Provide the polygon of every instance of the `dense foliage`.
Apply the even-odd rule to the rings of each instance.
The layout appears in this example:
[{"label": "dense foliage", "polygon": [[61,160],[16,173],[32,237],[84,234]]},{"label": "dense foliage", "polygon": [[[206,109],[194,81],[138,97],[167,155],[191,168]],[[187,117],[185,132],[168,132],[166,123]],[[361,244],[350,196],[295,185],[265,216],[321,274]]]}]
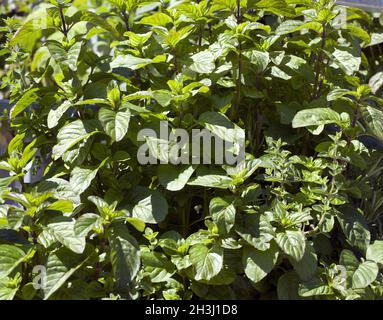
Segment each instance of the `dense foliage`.
[{"label": "dense foliage", "polygon": [[[14,106],[2,115],[3,124],[9,122],[14,134],[0,165],[9,175],[0,179],[0,299],[380,299],[383,295],[383,238],[382,221],[383,199],[383,118],[382,17],[347,8],[346,22],[343,10],[330,0],[211,0],[193,1],[92,0],[52,0],[43,2],[31,9],[30,2],[24,1],[23,9],[7,17],[4,6],[0,11],[4,15],[1,28],[2,88],[4,96],[9,96]],[[170,164],[139,165],[136,157],[141,143],[136,134],[145,127],[158,131],[162,120],[167,120],[172,128],[204,128],[227,138],[233,128],[242,129],[246,136],[246,159],[239,166]],[[46,279],[40,277],[41,290],[33,284],[41,274],[35,266],[46,267]],[[153,155],[162,161],[162,150],[152,149]]]}]

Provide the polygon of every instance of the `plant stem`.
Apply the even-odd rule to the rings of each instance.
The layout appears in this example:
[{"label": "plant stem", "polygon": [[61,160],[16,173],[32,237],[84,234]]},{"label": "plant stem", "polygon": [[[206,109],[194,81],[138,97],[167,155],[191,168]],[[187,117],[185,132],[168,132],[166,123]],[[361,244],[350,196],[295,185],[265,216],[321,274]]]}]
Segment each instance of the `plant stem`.
[{"label": "plant stem", "polygon": [[237,8],[236,9],[236,16],[237,22],[239,25],[241,18],[240,10],[241,10],[240,4],[240,0],[237,0],[236,3]]},{"label": "plant stem", "polygon": [[66,23],[64,14],[63,13],[62,7],[59,7],[59,13],[62,24],[62,31],[65,37],[67,37],[68,31]]},{"label": "plant stem", "polygon": [[123,20],[125,24],[127,31],[129,31],[130,30],[129,25],[129,17],[126,11],[124,10],[123,9],[122,14]]},{"label": "plant stem", "polygon": [[357,103],[356,108],[354,112],[352,121],[351,126],[353,128],[355,127],[357,122],[359,118],[360,111],[359,110],[359,103]]},{"label": "plant stem", "polygon": [[[322,77],[319,84],[317,92],[317,96],[318,98],[321,94],[322,88],[323,88],[323,84],[324,80],[323,77]],[[325,65],[325,69],[327,68],[330,62],[330,59],[328,59]]]},{"label": "plant stem", "polygon": [[210,22],[209,21],[208,26],[209,39],[211,42],[212,34],[212,27]]},{"label": "plant stem", "polygon": [[[237,72],[236,89],[236,100],[235,104],[232,109],[231,114],[231,118],[233,121],[236,120],[239,108],[241,97],[241,87],[242,67],[242,50],[241,41],[242,40],[238,39],[238,68]],[[240,12],[240,0],[237,0],[237,6],[236,15],[237,23],[239,24],[241,19]]]},{"label": "plant stem", "polygon": [[322,226],[325,221],[326,214],[327,212],[323,213],[325,214],[322,214],[321,218],[316,227],[313,229],[309,231],[305,232],[305,236],[308,237],[314,236],[319,230],[320,232],[320,227]]},{"label": "plant stem", "polygon": [[232,120],[235,120],[237,116],[239,108],[241,97],[241,87],[242,67],[242,61],[241,44],[239,44],[238,66],[238,68],[236,86],[236,100],[234,108],[232,110]]},{"label": "plant stem", "polygon": [[319,81],[320,76],[321,74],[321,70],[322,56],[323,52],[322,52],[325,47],[326,37],[326,26],[324,23],[323,28],[322,35],[321,46],[317,56],[316,71],[314,86],[312,95],[311,100],[313,100],[318,97]]},{"label": "plant stem", "polygon": [[199,27],[199,31],[198,42],[198,46],[200,50],[202,45],[203,31],[203,24],[200,24]]},{"label": "plant stem", "polygon": [[210,217],[208,216],[201,218],[194,221],[189,225],[189,227],[193,226],[204,221],[208,219],[210,219]]},{"label": "plant stem", "polygon": [[[262,131],[263,131],[263,117],[261,111],[261,103],[256,104],[256,115],[255,128],[256,150],[255,154],[259,153],[262,146],[263,139],[264,139]],[[255,78],[255,86],[257,90],[257,91],[261,91],[261,87],[258,75],[256,75]]]}]

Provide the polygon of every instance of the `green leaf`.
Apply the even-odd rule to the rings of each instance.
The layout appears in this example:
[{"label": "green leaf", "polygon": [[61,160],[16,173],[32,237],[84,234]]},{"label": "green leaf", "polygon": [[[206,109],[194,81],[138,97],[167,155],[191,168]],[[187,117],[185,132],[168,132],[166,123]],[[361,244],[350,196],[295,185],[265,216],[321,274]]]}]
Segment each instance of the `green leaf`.
[{"label": "green leaf", "polygon": [[371,77],[369,81],[369,85],[371,88],[372,93],[375,94],[378,92],[383,85],[383,73],[382,71],[375,74]]},{"label": "green leaf", "polygon": [[124,68],[128,68],[132,70],[137,70],[145,67],[151,64],[161,63],[166,61],[166,55],[159,55],[152,59],[146,58],[140,58],[129,54],[127,55],[120,55],[118,56],[112,61],[110,65],[112,69],[123,67]]},{"label": "green leaf", "polygon": [[222,268],[220,272],[215,276],[209,280],[202,280],[202,279],[197,282],[201,283],[204,283],[211,286],[227,286],[233,284],[236,278],[236,274],[232,264],[230,262],[226,264],[224,259],[224,263]]},{"label": "green leaf", "polygon": [[335,101],[343,98],[347,95],[354,95],[355,93],[355,92],[350,90],[339,88],[332,90],[327,96],[327,101]]},{"label": "green leaf", "polygon": [[172,18],[164,13],[160,12],[155,12],[143,18],[139,21],[140,24],[144,24],[154,26],[161,26],[166,27],[167,24],[173,23],[173,22]]},{"label": "green leaf", "polygon": [[229,175],[235,179],[239,178],[245,180],[251,177],[254,172],[261,166],[262,162],[260,159],[246,159],[235,165],[237,166],[223,166],[228,175]]},{"label": "green leaf", "polygon": [[68,51],[67,59],[67,63],[69,67],[72,71],[76,71],[77,69],[77,65],[81,50],[84,44],[81,42],[76,42]]},{"label": "green leaf", "polygon": [[69,200],[59,200],[51,204],[46,208],[47,210],[60,211],[64,213],[69,213],[73,211],[73,203]]},{"label": "green leaf", "polygon": [[129,37],[129,43],[134,47],[138,48],[143,46],[149,39],[152,36],[153,32],[148,32],[144,34],[140,34],[129,31],[126,31],[124,35]]},{"label": "green leaf", "polygon": [[224,234],[228,234],[234,225],[235,221],[236,210],[233,203],[227,202],[225,199],[218,197],[211,199],[209,206],[209,211],[211,216],[213,220],[217,225],[220,231]]},{"label": "green leaf", "polygon": [[171,47],[171,48],[175,48],[180,41],[186,38],[192,33],[194,26],[190,25],[182,28],[172,29],[171,29],[163,39],[163,43]]},{"label": "green leaf", "polygon": [[95,196],[89,196],[88,199],[91,202],[95,205],[96,205],[98,211],[101,215],[104,219],[105,218],[115,209],[115,205],[109,206],[109,204],[103,199],[99,197]]},{"label": "green leaf", "polygon": [[373,282],[376,278],[378,274],[379,270],[378,265],[374,262],[370,261],[366,261],[362,263],[361,263],[355,272],[352,278],[352,287],[355,289],[361,289],[365,288]]},{"label": "green leaf", "polygon": [[60,65],[64,65],[67,56],[67,52],[64,48],[62,44],[58,41],[53,40],[49,40],[46,44],[47,47],[51,56],[55,61],[57,63]]},{"label": "green leaf", "polygon": [[[51,252],[48,257],[46,264],[46,278],[42,279],[44,284],[43,288],[44,296],[44,300],[48,299],[58,290],[63,286],[66,282],[77,270],[83,266],[87,259],[84,255],[78,255],[72,252],[65,248],[62,248],[57,251]],[[44,278],[44,272],[40,275]]]},{"label": "green leaf", "polygon": [[332,58],[333,57],[335,63],[348,75],[352,75],[359,70],[362,61],[360,56],[351,49],[349,48],[342,47],[341,49],[335,47],[331,53]]},{"label": "green leaf", "polygon": [[48,128],[50,129],[56,127],[59,121],[66,111],[71,107],[72,103],[69,101],[65,101],[56,108],[50,110],[48,116],[47,120]]},{"label": "green leaf", "polygon": [[137,218],[131,217],[127,217],[126,220],[129,224],[133,226],[134,228],[140,232],[144,232],[146,225],[143,221]]},{"label": "green leaf", "polygon": [[[25,137],[25,133],[21,133],[23,134],[18,134],[14,136],[10,142],[9,141],[7,149],[9,155],[12,154],[13,151],[20,150],[23,146],[23,141]],[[9,168],[9,164],[7,163],[3,163],[5,164],[1,164],[5,167],[1,169],[6,169],[6,171],[8,166]]]},{"label": "green leaf", "polygon": [[118,38],[119,34],[117,30],[102,17],[98,14],[95,13],[88,10],[85,11],[85,10],[81,12],[80,20],[89,22],[96,26],[97,26],[107,31],[108,31],[114,36]]},{"label": "green leaf", "polygon": [[233,179],[224,175],[206,174],[204,175],[198,175],[187,183],[188,185],[197,186],[226,189],[230,188],[233,184]]},{"label": "green leaf", "polygon": [[361,213],[353,207],[350,206],[346,206],[340,209],[341,212],[337,214],[337,218],[344,233],[348,242],[353,246],[359,248],[362,252],[366,252],[368,246],[370,242],[371,237],[367,222]]},{"label": "green leaf", "polygon": [[[313,109],[307,109],[299,111],[295,116],[292,123],[293,128],[307,127],[316,126],[323,126],[327,124],[333,123],[342,125],[342,117],[335,111],[329,108],[315,108]],[[315,133],[319,134],[323,130],[323,129]]]},{"label": "green leaf", "polygon": [[264,52],[256,50],[249,50],[243,52],[243,55],[248,58],[250,62],[252,67],[254,68],[256,73],[261,73],[266,70],[267,67],[270,61],[269,54],[268,52]]},{"label": "green leaf", "polygon": [[174,191],[178,191],[183,189],[191,177],[195,170],[195,166],[189,165],[168,165],[160,165],[158,168],[158,177],[160,182],[167,190]]},{"label": "green leaf", "polygon": [[257,8],[264,10],[264,11],[273,13],[278,16],[294,17],[295,15],[295,11],[293,7],[288,5],[285,0],[261,0],[255,4]]},{"label": "green leaf", "polygon": [[164,254],[157,252],[143,251],[141,254],[142,262],[143,267],[144,265],[144,269],[150,276],[150,281],[153,283],[168,282],[173,274],[174,274],[175,268],[174,266]]},{"label": "green leaf", "polygon": [[119,142],[124,138],[128,131],[131,114],[129,110],[121,111],[117,112],[117,113],[110,109],[102,108],[99,112],[99,119],[106,133],[111,137],[113,141]]},{"label": "green leaf", "polygon": [[0,247],[0,278],[2,278],[8,276],[24,259],[26,255],[23,250],[15,246],[6,244],[1,244]]},{"label": "green leaf", "polygon": [[168,213],[168,204],[166,200],[159,191],[155,190],[151,190],[147,188],[140,186],[135,186],[130,192],[128,196],[129,200],[128,205],[129,210],[132,214],[132,216],[141,220],[147,223],[151,223],[156,224],[162,222],[166,217]]},{"label": "green leaf", "polygon": [[38,291],[34,288],[34,284],[31,282],[28,283],[24,285],[23,286],[21,291],[23,300],[32,300],[35,296],[37,292]]},{"label": "green leaf", "polygon": [[299,280],[300,280],[298,276],[295,272],[288,272],[283,274],[283,275],[279,277],[277,287],[278,299],[281,300],[299,300],[299,296],[298,292],[299,288]]},{"label": "green leaf", "polygon": [[277,233],[275,240],[281,249],[295,261],[298,262],[302,259],[305,253],[306,241],[304,236],[301,231],[287,230],[285,232],[281,232]]},{"label": "green leaf", "polygon": [[68,68],[73,71],[77,71],[77,65],[80,53],[83,46],[83,42],[77,42],[70,47],[67,51],[60,42],[52,40],[47,41],[47,47],[51,55],[58,64],[62,67]]},{"label": "green leaf", "polygon": [[[146,137],[146,143],[149,149],[150,153],[151,156],[159,160],[164,163],[177,163],[177,161],[178,153],[174,152],[173,148],[177,148],[177,142],[173,140],[160,139],[152,137]],[[182,148],[185,149],[186,145]]]},{"label": "green leaf", "polygon": [[34,88],[25,92],[21,98],[10,111],[10,118],[14,118],[21,113],[28,107],[33,103],[38,101],[39,95],[40,88]]},{"label": "green leaf", "polygon": [[368,106],[361,108],[363,119],[367,125],[368,127],[369,132],[371,133],[380,139],[383,140],[383,112],[380,110],[376,108]]},{"label": "green leaf", "polygon": [[51,219],[47,225],[48,230],[54,237],[58,241],[66,247],[76,253],[80,254],[84,252],[85,247],[86,243],[85,241],[85,237],[77,235],[74,231],[75,221],[70,218],[64,217],[56,217]]},{"label": "green leaf", "polygon": [[381,240],[377,240],[375,241],[367,247],[366,258],[368,260],[370,260],[380,264],[383,264],[383,241]]},{"label": "green leaf", "polygon": [[4,178],[0,178],[0,188],[5,188],[11,185],[14,181],[18,180],[20,176],[19,175],[17,176],[12,176]]},{"label": "green leaf", "polygon": [[309,281],[305,282],[304,282],[299,285],[299,289],[298,291],[300,296],[303,297],[321,296],[332,295],[333,291],[331,287],[320,279],[316,278],[314,278]]},{"label": "green leaf", "polygon": [[136,276],[140,267],[140,259],[141,255],[139,246],[136,240],[129,232],[126,226],[122,224],[115,224],[111,229],[108,236],[110,244],[110,258],[112,265],[113,274],[116,279],[118,289],[124,289]]},{"label": "green leaf", "polygon": [[18,163],[18,167],[21,168],[25,168],[29,162],[30,162],[37,151],[37,148],[34,148],[35,145],[37,140],[35,139],[26,147],[24,149],[21,157]]},{"label": "green leaf", "polygon": [[190,260],[195,270],[195,280],[210,280],[220,272],[223,266],[223,249],[217,246],[214,246],[210,249],[204,245],[198,244],[191,247],[189,252]]},{"label": "green leaf", "polygon": [[347,249],[343,249],[340,255],[339,262],[340,265],[345,267],[346,269],[346,281],[345,285],[348,287],[352,287],[352,278],[354,273],[359,266],[360,263],[353,253],[353,252]]},{"label": "green leaf", "polygon": [[74,232],[76,236],[83,237],[87,236],[88,233],[95,227],[100,227],[102,223],[102,218],[98,215],[91,213],[86,213],[82,215],[75,221],[74,228]]},{"label": "green leaf", "polygon": [[306,243],[305,250],[304,254],[301,260],[297,261],[293,260],[295,259],[290,259],[291,264],[293,265],[294,269],[299,276],[300,279],[304,281],[308,281],[309,280],[316,274],[318,261],[317,260],[317,256],[314,249],[312,245],[308,243]]},{"label": "green leaf", "polygon": [[360,27],[357,26],[352,24],[346,24],[345,28],[347,29],[347,30],[351,35],[356,37],[360,39],[367,45],[371,42],[371,37],[369,33]]},{"label": "green leaf", "polygon": [[[87,157],[89,154],[91,150],[93,140],[94,139],[90,137],[93,135],[92,133],[89,137],[81,141],[77,144],[64,153],[61,157],[64,162],[68,165],[72,167],[75,166],[79,166],[83,164],[87,159]],[[98,132],[94,132],[94,135],[96,133]]]},{"label": "green leaf", "polygon": [[243,239],[250,245],[259,250],[264,251],[270,248],[270,242],[274,237],[274,232],[273,228],[263,215],[255,214],[247,214],[244,216],[239,216],[235,225],[235,230],[240,236]]},{"label": "green leaf", "polygon": [[234,143],[239,144],[243,143],[245,137],[245,133],[243,129],[238,126],[228,119],[224,114],[217,112],[204,112],[199,118],[199,123],[218,137],[225,141]]},{"label": "green leaf", "polygon": [[215,68],[215,58],[213,54],[208,50],[204,50],[197,53],[191,56],[191,58],[193,62],[189,67],[191,70],[201,74],[209,74],[213,72]]},{"label": "green leaf", "polygon": [[52,152],[54,160],[58,159],[67,151],[80,142],[90,137],[98,132],[97,127],[95,122],[91,120],[81,121],[83,120],[77,120],[70,123],[61,128],[58,133],[57,136],[58,143],[54,146]]},{"label": "green leaf", "polygon": [[32,51],[36,43],[41,36],[41,31],[54,27],[49,22],[48,18],[47,20],[46,8],[42,7],[43,8],[37,10],[30,14],[27,21],[14,33],[12,38],[10,41],[10,45],[13,46],[19,45],[20,47],[24,49],[28,52]]},{"label": "green leaf", "polygon": [[303,21],[299,20],[286,20],[279,24],[275,32],[278,35],[284,35],[295,32],[301,30],[301,26],[305,23]]},{"label": "green leaf", "polygon": [[57,178],[49,178],[51,179],[44,180],[39,183],[38,187],[38,191],[41,192],[52,192],[54,196],[54,198],[60,199],[67,200],[71,201],[74,204],[79,204],[80,200],[79,195],[74,192],[69,182],[63,179]]},{"label": "green leaf", "polygon": [[314,21],[310,21],[306,22],[299,20],[287,20],[278,25],[278,26],[276,30],[276,34],[279,35],[284,35],[292,33],[303,30],[310,30],[314,31],[319,34],[322,33],[323,27],[323,26],[320,22]]},{"label": "green leaf", "polygon": [[277,245],[271,245],[269,249],[265,251],[261,251],[248,246],[243,249],[242,261],[246,276],[254,283],[257,283],[267,276],[273,269],[278,258],[279,252]]},{"label": "green leaf", "polygon": [[77,167],[72,170],[70,177],[70,184],[73,189],[74,193],[81,194],[88,189],[98,172],[98,169],[93,170]]},{"label": "green leaf", "polygon": [[6,277],[4,278],[0,278],[0,301],[7,300],[13,300],[15,296],[19,289],[19,287],[14,285],[14,284],[11,278]]},{"label": "green leaf", "polygon": [[352,251],[345,249],[343,250],[342,251],[340,257],[340,264],[346,267],[347,271],[349,271],[353,274],[358,267],[359,266],[359,262],[357,258],[355,256]]}]

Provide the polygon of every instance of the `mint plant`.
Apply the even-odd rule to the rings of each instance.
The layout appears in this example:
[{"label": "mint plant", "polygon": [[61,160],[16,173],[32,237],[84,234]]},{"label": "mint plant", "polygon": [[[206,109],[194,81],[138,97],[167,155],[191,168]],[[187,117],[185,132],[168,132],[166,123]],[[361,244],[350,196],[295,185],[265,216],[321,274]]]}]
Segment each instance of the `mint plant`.
[{"label": "mint plant", "polygon": [[[3,18],[1,26],[2,92],[13,104],[3,112],[1,120],[14,134],[0,160],[0,169],[8,173],[0,179],[0,299],[157,299],[176,300],[199,299],[381,299],[383,290],[382,170],[383,116],[381,55],[382,17],[354,8],[340,7],[333,1],[272,0],[133,1],[121,0],[49,0],[32,7],[26,0],[22,10],[27,16],[16,14]],[[238,148],[238,132],[245,137],[245,158],[237,165],[217,164],[218,154],[212,154],[212,163],[162,163],[170,143],[160,139],[161,122],[166,122],[170,133],[180,128],[191,135],[194,129],[204,129]],[[145,145],[156,163],[141,164],[137,156]],[[139,137],[143,130],[152,130],[157,136]]]}]

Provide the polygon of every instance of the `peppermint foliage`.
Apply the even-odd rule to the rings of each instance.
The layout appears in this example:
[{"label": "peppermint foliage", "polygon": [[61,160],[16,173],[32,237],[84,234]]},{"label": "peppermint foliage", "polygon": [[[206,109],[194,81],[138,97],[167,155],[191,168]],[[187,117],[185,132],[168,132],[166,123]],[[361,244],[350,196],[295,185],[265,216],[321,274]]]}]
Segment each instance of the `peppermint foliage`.
[{"label": "peppermint foliage", "polygon": [[[383,136],[382,57],[379,45],[383,42],[382,17],[351,8],[342,8],[332,1],[264,0],[141,1],[137,0],[49,0],[33,6],[27,1],[20,2],[20,11],[7,16],[8,8],[2,6],[1,44],[2,92],[14,105],[1,116],[2,128],[8,125],[14,134],[1,158],[0,167],[5,173],[0,180],[0,299],[379,299],[383,296],[382,164]],[[205,129],[236,145],[235,128],[246,137],[246,157],[238,166],[197,164],[140,164],[136,158],[143,144],[137,137],[141,129],[160,130],[160,121],[168,121],[170,128]],[[148,137],[146,141],[155,160],[167,160],[166,141],[156,150],[156,138]],[[347,11],[346,21],[339,22],[343,10]],[[35,269],[43,266],[45,278]]]}]

